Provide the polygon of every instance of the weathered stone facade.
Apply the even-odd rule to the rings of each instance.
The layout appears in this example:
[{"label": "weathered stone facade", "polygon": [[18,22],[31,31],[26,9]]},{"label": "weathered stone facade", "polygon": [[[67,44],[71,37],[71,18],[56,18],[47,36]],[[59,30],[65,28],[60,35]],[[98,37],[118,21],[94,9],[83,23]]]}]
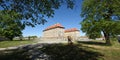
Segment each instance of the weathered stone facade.
[{"label": "weathered stone facade", "polygon": [[51,29],[43,32],[43,37],[63,37],[64,35],[64,29],[62,28],[53,28],[55,29]]},{"label": "weathered stone facade", "polygon": [[64,34],[65,37],[70,36],[74,39],[72,40],[77,40],[78,38],[79,36],[80,38],[80,32],[78,31],[74,31],[70,32],[65,32],[65,36]]},{"label": "weathered stone facade", "polygon": [[43,29],[43,34],[42,38],[45,39],[66,39],[68,37],[66,36],[71,36],[73,39],[74,40],[78,39],[76,38],[80,36],[80,34],[79,30],[78,30],[75,28],[73,28],[65,30],[65,29],[61,24],[57,23],[58,24],[55,24],[51,26],[50,26],[44,30]]}]

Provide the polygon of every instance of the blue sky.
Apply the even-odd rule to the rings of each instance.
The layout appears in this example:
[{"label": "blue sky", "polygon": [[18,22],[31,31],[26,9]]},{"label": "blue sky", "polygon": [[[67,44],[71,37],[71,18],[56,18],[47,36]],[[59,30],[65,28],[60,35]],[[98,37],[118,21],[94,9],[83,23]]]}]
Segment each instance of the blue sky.
[{"label": "blue sky", "polygon": [[84,36],[85,35],[80,29],[81,27],[80,22],[83,20],[80,15],[82,2],[81,0],[77,0],[76,3],[78,4],[75,5],[73,10],[69,9],[66,8],[66,6],[62,6],[57,10],[55,10],[55,14],[53,18],[47,18],[47,20],[48,22],[44,24],[46,25],[36,25],[36,27],[27,27],[21,32],[23,32],[23,36],[31,36],[35,35],[39,37],[42,36],[42,31],[49,26],[53,25],[54,24],[59,23],[65,27],[65,29],[72,28],[78,28],[80,31],[80,36]]}]

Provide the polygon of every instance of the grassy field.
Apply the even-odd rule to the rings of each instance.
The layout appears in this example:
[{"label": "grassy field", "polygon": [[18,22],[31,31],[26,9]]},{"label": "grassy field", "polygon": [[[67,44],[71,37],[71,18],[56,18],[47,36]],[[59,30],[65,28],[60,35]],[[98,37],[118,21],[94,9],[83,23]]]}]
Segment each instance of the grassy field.
[{"label": "grassy field", "polygon": [[11,41],[0,41],[0,48],[3,48],[16,46],[28,44],[34,43],[36,41],[30,40],[21,40],[23,41],[18,40],[15,40]]},{"label": "grassy field", "polygon": [[112,41],[112,45],[109,46],[104,43],[104,41],[91,41],[87,42],[78,42],[84,46],[87,46],[93,48],[93,52],[94,51],[100,52],[103,56],[102,55],[103,59],[104,60],[120,60],[120,43],[119,43],[116,41]]},{"label": "grassy field", "polygon": [[[60,43],[62,44],[50,44],[46,45],[41,48],[38,48],[38,50],[40,50],[44,53],[48,55],[49,55],[52,60],[120,60],[120,43],[119,43],[116,41],[112,41],[112,45],[107,45],[106,46],[105,41],[77,41],[79,42],[72,44],[74,45],[70,45],[63,43],[65,44]],[[10,50],[10,54],[8,50],[7,53],[3,53],[5,52],[7,51],[1,51],[0,54],[0,60],[29,60],[29,57],[28,59],[30,52],[27,51],[29,50],[24,49],[26,50],[22,49],[24,50],[18,50],[18,51],[16,50],[12,52]],[[29,43],[30,41],[29,42],[27,41],[25,42]]]},{"label": "grassy field", "polygon": [[54,57],[52,57],[53,59],[51,60],[120,60],[120,43],[119,43],[116,41],[111,41],[112,43],[112,45],[107,45],[106,46],[105,41],[97,41],[93,40],[95,41],[79,41],[72,46],[69,46],[65,44],[64,45],[60,44],[62,45],[58,44],[55,44],[44,47],[43,51],[49,55]]}]

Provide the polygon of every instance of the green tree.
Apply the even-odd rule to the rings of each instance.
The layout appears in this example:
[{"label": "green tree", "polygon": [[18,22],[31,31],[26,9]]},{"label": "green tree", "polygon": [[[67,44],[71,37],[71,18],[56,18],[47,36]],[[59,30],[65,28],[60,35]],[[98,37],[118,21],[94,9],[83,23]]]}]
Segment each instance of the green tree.
[{"label": "green tree", "polygon": [[65,5],[66,3],[68,9],[69,8],[73,8],[74,2],[73,1],[75,0],[0,0],[0,4],[1,10],[12,10],[22,15],[22,20],[23,18],[22,22],[24,22],[24,24],[28,25],[33,27],[38,24],[45,24],[43,23],[48,22],[43,18],[45,17],[49,17],[47,18],[52,17],[53,17],[54,13],[54,10],[59,9],[60,6],[64,4]]},{"label": "green tree", "polygon": [[35,39],[36,38],[38,37],[36,36],[31,36],[31,38]]},{"label": "green tree", "polygon": [[13,38],[17,36],[21,36],[22,34],[22,32],[21,32],[25,27],[26,26],[22,23],[21,22],[19,19],[22,19],[20,17],[21,15],[13,11],[11,11],[7,10],[6,12],[2,11],[0,11],[0,19],[1,17],[0,22],[0,32],[2,35],[3,36],[4,36],[9,39],[12,40],[13,40]]},{"label": "green tree", "polygon": [[84,0],[83,3],[82,7],[82,11],[81,15],[84,19],[81,24],[82,26],[82,28],[81,28],[84,33],[85,31],[88,36],[93,38],[93,37],[95,38],[100,36],[102,31],[103,33],[107,44],[111,44],[110,39],[110,37],[116,36],[116,35],[120,34],[120,26],[119,28],[120,24],[120,8],[119,4],[120,6],[120,1],[118,0]]},{"label": "green tree", "polygon": [[34,39],[38,37],[36,36],[28,36],[28,40]]},{"label": "green tree", "polygon": [[[54,13],[54,10],[59,9],[60,6],[64,4],[66,4],[67,8],[71,8],[72,9],[74,5],[74,4],[73,0],[0,0],[0,10],[2,10],[2,13],[0,13],[1,14],[0,18],[1,22],[0,20],[1,24],[0,22],[1,25],[0,28],[2,28],[1,31],[2,34],[12,40],[13,37],[18,36],[19,36],[20,33],[21,35],[21,29],[24,29],[20,27],[22,26],[21,23],[22,23],[28,26],[32,26],[33,27],[38,24],[45,24],[43,23],[48,22],[43,18],[46,17],[53,17]],[[16,15],[18,16],[14,16],[13,11],[19,14],[21,16]],[[19,29],[18,30],[18,31],[15,30]],[[2,16],[3,15],[5,16]],[[2,33],[3,32],[5,33]]]}]

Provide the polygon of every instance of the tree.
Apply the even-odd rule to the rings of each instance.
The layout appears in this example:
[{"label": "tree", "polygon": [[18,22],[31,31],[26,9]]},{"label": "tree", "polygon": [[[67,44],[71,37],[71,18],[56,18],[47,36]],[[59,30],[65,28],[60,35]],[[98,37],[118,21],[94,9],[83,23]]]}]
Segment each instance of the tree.
[{"label": "tree", "polygon": [[11,11],[7,10],[6,12],[2,11],[0,11],[0,19],[1,17],[0,22],[0,32],[2,35],[3,36],[4,36],[9,39],[12,40],[13,40],[13,38],[17,36],[21,36],[22,32],[21,32],[25,27],[25,25],[21,23],[20,19],[21,17],[20,18],[21,15],[13,11]]},{"label": "tree", "polygon": [[36,36],[28,36],[28,40],[31,40],[31,38],[34,39],[38,37]]},{"label": "tree", "polygon": [[22,34],[20,35],[19,36],[19,40],[23,40],[23,38],[24,38]]},{"label": "tree", "polygon": [[33,26],[39,24],[45,24],[43,23],[48,22],[43,18],[46,17],[53,17],[54,13],[54,10],[59,9],[59,7],[63,4],[67,4],[67,7],[72,9],[74,4],[74,1],[73,3],[74,0],[0,0],[0,4],[1,10],[12,10],[20,14],[21,14],[23,20],[22,21],[23,23],[29,26],[35,27]]},{"label": "tree", "polygon": [[35,39],[36,38],[38,37],[36,36],[31,36],[31,38]]},{"label": "tree", "polygon": [[[0,19],[3,19],[2,22],[0,20],[1,24],[0,22],[1,25],[0,28],[3,28],[1,29],[3,33],[4,30],[3,36],[4,35],[10,39],[12,40],[13,37],[18,36],[19,36],[20,33],[21,35],[21,29],[24,29],[20,27],[22,26],[23,25],[19,25],[19,24],[23,23],[25,25],[34,27],[35,25],[40,24],[45,24],[43,23],[48,22],[43,18],[46,17],[53,17],[54,13],[54,10],[59,9],[59,8],[62,4],[66,4],[67,6],[67,8],[71,8],[72,9],[74,5],[74,4],[73,0],[0,0],[0,10],[2,10],[2,15],[0,12],[1,16]],[[18,16],[17,17],[12,14],[13,11],[17,13],[18,14],[20,15]],[[14,31],[18,29],[18,31],[14,32]],[[10,16],[9,19],[8,19],[8,15]],[[17,24],[14,22],[20,23],[18,24]],[[19,27],[15,27],[15,26],[19,26]],[[8,23],[7,20],[9,21]],[[9,10],[9,14],[8,12]],[[5,18],[6,16],[7,18]],[[7,25],[7,29],[6,27]],[[5,16],[2,16],[3,15]]]},{"label": "tree", "polygon": [[86,32],[86,33],[89,37],[91,36],[95,38],[96,38],[96,37],[101,35],[101,32],[103,32],[105,39],[107,44],[111,44],[110,41],[110,37],[116,36],[116,35],[120,34],[120,26],[119,28],[120,24],[120,8],[119,4],[120,6],[120,1],[118,0],[84,0],[83,3],[82,7],[82,11],[81,15],[84,19],[81,24],[82,24],[82,28],[80,28],[84,31],[82,32]]}]

